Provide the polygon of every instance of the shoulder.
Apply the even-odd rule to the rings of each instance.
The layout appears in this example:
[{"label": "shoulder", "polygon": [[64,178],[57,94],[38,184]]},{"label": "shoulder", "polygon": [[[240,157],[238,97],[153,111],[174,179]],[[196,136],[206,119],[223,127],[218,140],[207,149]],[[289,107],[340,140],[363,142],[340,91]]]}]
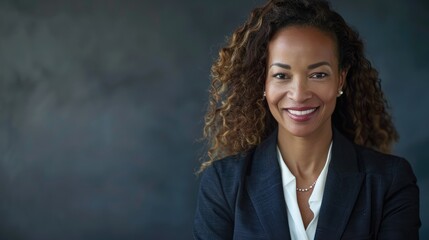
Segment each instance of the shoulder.
[{"label": "shoulder", "polygon": [[254,148],[245,152],[239,153],[235,155],[228,156],[224,158],[214,161],[211,165],[204,170],[201,176],[202,182],[206,178],[219,178],[223,182],[228,182],[227,186],[234,182],[239,181],[246,173],[249,164],[252,158],[254,152]]},{"label": "shoulder", "polygon": [[389,175],[394,174],[400,169],[407,170],[411,170],[411,167],[409,163],[405,158],[389,154],[382,153],[366,147],[356,145],[356,150],[360,169],[368,174],[385,174]]},{"label": "shoulder", "polygon": [[389,193],[393,193],[402,188],[408,187],[417,188],[416,184],[417,180],[410,164],[406,159],[395,155],[386,154],[361,146],[356,146],[360,171],[365,173],[367,177],[367,181],[376,182],[387,189]]},{"label": "shoulder", "polygon": [[[212,206],[213,204],[217,206],[222,206],[227,217],[227,218],[232,219],[235,208],[236,199],[239,192],[240,187],[243,183],[247,167],[253,155],[253,151],[254,150],[223,158],[215,161],[202,172],[200,176],[199,199],[200,205],[203,206],[204,204]],[[205,204],[210,203],[212,204]]]}]

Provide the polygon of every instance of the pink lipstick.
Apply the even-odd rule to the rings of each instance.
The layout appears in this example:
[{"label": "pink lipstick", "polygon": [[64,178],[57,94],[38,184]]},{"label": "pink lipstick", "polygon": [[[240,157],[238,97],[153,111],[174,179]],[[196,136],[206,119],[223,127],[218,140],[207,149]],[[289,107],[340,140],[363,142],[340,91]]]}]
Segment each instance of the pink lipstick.
[{"label": "pink lipstick", "polygon": [[287,108],[285,109],[289,117],[295,121],[300,122],[305,122],[311,119],[315,114],[319,108],[320,107],[296,107],[294,108]]}]

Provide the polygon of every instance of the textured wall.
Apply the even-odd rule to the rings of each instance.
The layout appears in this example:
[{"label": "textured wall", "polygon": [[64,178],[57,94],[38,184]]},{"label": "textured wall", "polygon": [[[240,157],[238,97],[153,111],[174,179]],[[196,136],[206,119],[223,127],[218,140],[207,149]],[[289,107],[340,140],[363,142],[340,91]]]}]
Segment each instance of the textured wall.
[{"label": "textured wall", "polygon": [[[206,104],[210,64],[227,35],[242,22],[253,7],[265,1],[203,1],[57,0],[0,0],[0,239],[190,239],[198,179],[193,174],[203,145],[196,141],[201,132],[202,118]],[[396,153],[409,159],[415,169],[421,189],[421,202],[429,202],[429,131],[427,127],[429,95],[424,90],[428,88],[429,22],[427,1],[359,1],[354,3],[337,0],[332,4],[346,19],[359,30],[367,45],[368,56],[379,70],[386,95],[390,102],[398,129],[402,137],[396,148]],[[423,225],[421,233],[423,239],[429,238],[429,207],[421,203]]]}]

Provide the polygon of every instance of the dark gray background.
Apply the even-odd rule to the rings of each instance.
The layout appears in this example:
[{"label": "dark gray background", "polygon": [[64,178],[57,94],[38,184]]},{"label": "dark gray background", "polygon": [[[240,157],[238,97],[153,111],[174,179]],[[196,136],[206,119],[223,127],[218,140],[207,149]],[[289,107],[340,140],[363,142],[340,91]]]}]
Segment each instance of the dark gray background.
[{"label": "dark gray background", "polygon": [[[190,239],[198,180],[193,174],[202,150],[202,144],[196,141],[201,135],[202,119],[206,105],[210,66],[225,38],[246,19],[250,9],[265,1],[260,0],[244,1],[204,1],[54,0],[50,1],[16,0],[0,0],[0,239]],[[429,238],[429,209],[425,203],[429,202],[429,109],[428,79],[429,5],[426,0],[336,1],[332,4],[347,21],[359,30],[366,43],[368,56],[379,70],[384,90],[392,108],[394,119],[402,139],[395,147],[395,153],[409,159],[417,175],[421,191],[422,239]]]}]

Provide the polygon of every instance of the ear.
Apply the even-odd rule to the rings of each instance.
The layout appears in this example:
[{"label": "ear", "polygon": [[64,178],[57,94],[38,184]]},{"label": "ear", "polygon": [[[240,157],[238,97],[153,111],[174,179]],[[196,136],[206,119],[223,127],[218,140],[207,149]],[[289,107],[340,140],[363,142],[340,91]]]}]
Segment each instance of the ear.
[{"label": "ear", "polygon": [[349,68],[345,68],[341,70],[340,70],[339,83],[338,89],[343,89],[345,85],[346,81],[346,79]]}]

